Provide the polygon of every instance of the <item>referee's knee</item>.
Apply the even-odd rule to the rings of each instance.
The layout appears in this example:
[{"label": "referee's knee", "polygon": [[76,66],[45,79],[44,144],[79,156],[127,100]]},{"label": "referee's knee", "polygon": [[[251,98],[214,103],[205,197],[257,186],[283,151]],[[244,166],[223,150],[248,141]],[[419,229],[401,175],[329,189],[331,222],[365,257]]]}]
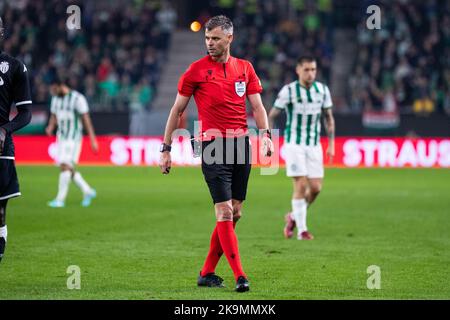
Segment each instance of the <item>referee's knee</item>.
[{"label": "referee's knee", "polygon": [[238,208],[234,207],[236,208],[233,208],[233,221],[236,222],[242,217],[242,212],[240,207]]},{"label": "referee's knee", "polygon": [[222,203],[220,203],[216,204],[216,217],[217,221],[233,221],[233,208],[231,204],[232,203],[224,202]]}]

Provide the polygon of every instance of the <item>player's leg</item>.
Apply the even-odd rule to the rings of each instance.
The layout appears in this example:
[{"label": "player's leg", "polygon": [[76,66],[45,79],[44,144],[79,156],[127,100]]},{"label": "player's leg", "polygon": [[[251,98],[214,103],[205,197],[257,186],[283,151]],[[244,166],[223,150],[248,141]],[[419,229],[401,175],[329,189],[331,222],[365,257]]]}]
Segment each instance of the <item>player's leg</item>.
[{"label": "player's leg", "polygon": [[322,186],[322,178],[308,178],[308,185],[306,191],[305,197],[308,204],[308,207],[313,203],[319,194],[321,190]]},{"label": "player's leg", "polygon": [[285,148],[286,170],[286,175],[293,179],[293,194],[291,202],[291,212],[287,213],[285,217],[286,224],[283,230],[285,238],[290,238],[293,236],[295,227],[298,226],[299,235],[304,231],[304,225],[303,221],[305,215],[302,204],[305,200],[305,184],[304,184],[306,173],[306,157],[304,148],[300,145],[286,144]]},{"label": "player's leg", "polygon": [[306,220],[307,220],[307,203],[305,197],[307,184],[307,180],[305,176],[298,176],[293,178],[293,185],[292,208],[292,214],[294,218],[297,228],[298,232],[297,237],[300,240],[306,239],[307,240],[312,239],[312,235],[308,232]]},{"label": "player's leg", "polygon": [[241,200],[232,199],[233,215],[233,226],[235,227],[237,223],[242,216],[242,207],[243,201]]},{"label": "player's leg", "polygon": [[[242,204],[246,198],[248,183],[251,171],[251,150],[249,137],[245,137],[243,138],[235,138],[234,148],[235,160],[233,167],[232,184],[231,188],[232,192],[232,202],[231,200],[233,221],[231,226],[235,227],[242,215]],[[249,283],[245,274],[242,269],[238,249],[238,242],[234,227],[232,236],[235,246],[238,268],[233,268],[236,280],[236,286],[235,290],[238,292],[244,292],[249,290]]]},{"label": "player's leg", "polygon": [[[210,248],[208,254],[201,272],[201,275],[213,274],[215,273],[215,269],[220,259],[223,254],[223,250],[221,246],[217,231],[217,227],[215,227],[211,236],[210,244]],[[233,227],[235,228],[237,222],[240,218],[242,214],[241,210],[242,206],[242,201],[232,199],[233,213]]]},{"label": "player's leg", "polygon": [[248,183],[251,171],[251,154],[249,142],[246,137],[245,144],[245,150],[246,151],[242,152],[242,146],[235,150],[237,163],[233,167],[232,183],[231,187],[232,195],[233,223],[234,227],[242,215],[242,206],[245,199],[246,198]]},{"label": "player's leg", "polygon": [[[216,226],[211,237],[210,249],[201,272],[198,282],[199,285],[215,286],[222,287],[222,279],[214,274],[215,267],[224,252],[236,278],[237,282],[241,276],[246,280],[246,276],[242,268],[238,247],[238,241],[234,229],[235,224],[233,220],[233,209],[232,200],[215,203],[216,222]],[[248,281],[245,285],[248,287]]]},{"label": "player's leg", "polygon": [[78,164],[82,146],[82,140],[72,141],[74,147],[71,159],[70,159],[73,164],[73,170],[72,179],[75,184],[81,191],[83,195],[83,199],[81,205],[85,207],[89,206],[94,198],[95,198],[97,194],[95,190],[88,184],[79,171],[76,170],[76,164]]},{"label": "player's leg", "polygon": [[6,215],[6,211],[7,199],[3,200],[0,200],[0,262],[2,260],[6,245],[7,237]]},{"label": "player's leg", "polygon": [[[216,251],[216,257],[210,254],[208,254],[204,267],[199,277],[198,282],[199,285],[206,285],[206,271],[211,270],[217,263],[219,256],[223,250],[237,280],[244,279],[247,287],[245,291],[248,290],[248,283],[244,272],[243,272],[240,260],[237,238],[234,230],[233,223],[232,186],[234,178],[234,165],[230,164],[208,164],[202,161],[202,170],[214,203],[216,218],[216,227],[211,238],[210,253]],[[219,279],[213,286],[217,286],[221,285],[222,279],[210,273],[209,275]],[[209,142],[203,142],[203,150],[204,150]],[[217,234],[217,239],[214,235],[215,231]],[[224,160],[226,156],[224,152]],[[247,184],[245,181],[245,188]]]},{"label": "player's leg", "polygon": [[[210,164],[205,162],[205,158],[202,156],[202,172],[209,189],[212,198],[214,203],[222,202],[231,198],[231,171],[224,165]],[[223,279],[219,277],[215,274],[215,269],[223,253],[222,247],[219,239],[217,223],[211,235],[209,251],[197,281],[198,286],[219,287],[223,287]],[[204,151],[212,141],[205,141],[201,144]]]},{"label": "player's leg", "polygon": [[87,183],[79,171],[75,170],[74,171],[72,178],[76,186],[82,191],[83,195],[82,206],[85,207],[89,206],[94,198],[95,198],[97,194],[95,190]]},{"label": "player's leg", "polygon": [[308,176],[308,185],[306,195],[306,199],[309,207],[315,200],[319,194],[322,188],[322,183],[324,175],[323,157],[323,153],[321,145],[310,147],[306,156],[306,165]]},{"label": "player's leg", "polygon": [[304,229],[303,234],[299,232],[298,239],[314,239],[307,229],[306,224],[308,207],[313,203],[319,194],[321,190],[322,186],[322,180],[324,175],[323,160],[323,154],[321,145],[320,144],[316,146],[305,147],[305,165],[307,178],[301,182],[306,186],[298,186],[298,188],[305,188],[304,196],[306,204],[306,206],[302,203],[297,205],[301,208],[302,216],[302,221],[304,221],[304,225],[301,227]]},{"label": "player's leg", "polygon": [[15,197],[20,196],[20,191],[18,179],[14,161],[8,160],[0,159],[0,261],[3,256],[7,240],[6,210],[8,200]]},{"label": "player's leg", "polygon": [[65,163],[61,163],[59,167],[60,167],[60,170],[58,186],[58,190],[56,198],[48,203],[49,206],[55,208],[65,207],[65,202],[68,192],[73,170],[71,166]]},{"label": "player's leg", "polygon": [[233,225],[233,211],[232,200],[218,203],[215,204],[218,236],[223,250],[232,270],[237,283],[236,291],[241,292],[250,290],[246,274],[244,273],[241,262],[238,246],[238,240]]},{"label": "player's leg", "polygon": [[48,206],[55,208],[60,208],[65,206],[65,202],[68,192],[72,174],[73,170],[72,160],[74,149],[74,145],[72,141],[62,140],[57,139],[57,148],[56,161],[60,169],[58,184],[58,190],[56,198],[48,203]]}]

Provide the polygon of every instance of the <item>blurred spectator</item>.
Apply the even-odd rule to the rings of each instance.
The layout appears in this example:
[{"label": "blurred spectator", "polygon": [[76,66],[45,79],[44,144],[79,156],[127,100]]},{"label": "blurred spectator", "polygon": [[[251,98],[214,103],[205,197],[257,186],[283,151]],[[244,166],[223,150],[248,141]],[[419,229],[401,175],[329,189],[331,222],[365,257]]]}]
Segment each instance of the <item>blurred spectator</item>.
[{"label": "blurred spectator", "polygon": [[[335,29],[332,24],[341,19],[348,20],[348,25],[356,29],[357,48],[353,71],[349,76],[347,101],[351,112],[359,113],[365,110],[382,110],[396,108],[404,112],[427,114],[434,112],[450,115],[450,2],[437,0],[422,1],[414,0],[378,0],[382,13],[381,30],[367,30],[366,25],[367,14],[365,10],[373,1],[360,1],[362,10],[358,17],[360,23],[355,27],[353,10],[335,10],[347,0],[209,0],[210,6],[200,13],[199,19],[203,22],[212,14],[224,13],[229,15],[238,27],[231,54],[252,61],[264,87],[263,98],[266,106],[270,107],[281,87],[297,78],[295,67],[297,59],[302,54],[314,55],[318,59],[319,67],[318,80],[331,84],[331,73],[334,56],[333,40]],[[39,103],[49,103],[47,85],[56,73],[68,74],[73,87],[85,94],[93,110],[118,111],[133,109],[151,109],[172,34],[176,28],[177,14],[169,0],[136,0],[132,1],[80,0],[71,1],[61,0],[32,1],[28,0],[0,1],[1,13],[6,26],[3,50],[18,57],[26,63],[31,72],[33,99]],[[82,22],[80,30],[66,30],[67,8],[71,3],[81,6]]]},{"label": "blurred spectator", "polygon": [[[386,102],[390,101],[388,105],[395,103],[401,106],[403,112],[412,112],[422,115],[426,115],[436,111],[445,112],[445,97],[449,92],[450,81],[446,75],[449,69],[450,44],[450,2],[433,0],[423,2],[408,0],[397,1],[381,0],[376,3],[381,7],[382,17],[382,23],[381,30],[368,30],[365,25],[366,15],[361,16],[361,22],[357,30],[358,52],[354,67],[354,73],[349,82],[349,99],[352,111],[359,111],[369,109],[385,109]],[[368,90],[368,95],[362,94],[360,90]],[[367,78],[371,79],[371,84],[367,86]]]},{"label": "blurred spectator", "polygon": [[[32,74],[32,88],[33,100],[37,103],[47,104],[49,98],[47,85],[56,72],[69,75],[69,81],[72,86],[86,95],[92,109],[109,111],[126,110],[129,106],[133,92],[131,88],[138,86],[144,108],[150,108],[161,68],[177,18],[176,14],[169,1],[163,0],[141,1],[95,1],[85,0],[71,1],[51,0],[45,1],[15,0],[1,2],[3,18],[6,26],[6,35],[3,45],[3,50],[18,57],[26,63]],[[82,15],[81,30],[70,30],[66,28],[67,6],[72,4],[80,5]]]},{"label": "blurred spectator", "polygon": [[266,106],[271,107],[278,92],[283,85],[297,78],[295,71],[296,61],[301,54],[312,54],[318,59],[319,67],[318,79],[325,82],[329,83],[331,78],[331,65],[333,57],[331,0],[312,1],[308,0],[288,0],[284,1],[268,0],[263,1],[251,0],[239,0],[236,4],[233,22],[240,27],[235,35],[235,42],[232,48],[232,55],[250,60],[257,71],[264,88],[263,97]]},{"label": "blurred spectator", "polygon": [[171,35],[175,29],[177,18],[177,13],[172,7],[169,1],[162,1],[161,9],[156,13],[156,18],[159,24],[161,30],[162,44],[162,49],[167,50],[170,43]]}]

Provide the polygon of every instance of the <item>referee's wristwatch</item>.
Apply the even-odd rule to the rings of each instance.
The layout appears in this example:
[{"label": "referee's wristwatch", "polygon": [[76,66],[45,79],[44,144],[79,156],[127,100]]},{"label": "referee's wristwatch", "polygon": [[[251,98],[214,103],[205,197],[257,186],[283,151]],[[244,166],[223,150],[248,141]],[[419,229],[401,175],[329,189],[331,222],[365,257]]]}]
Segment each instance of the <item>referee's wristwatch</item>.
[{"label": "referee's wristwatch", "polygon": [[162,143],[160,147],[160,152],[171,152],[171,146],[167,144],[163,143]]},{"label": "referee's wristwatch", "polygon": [[263,133],[262,131],[263,136],[266,134],[269,139],[273,139],[272,138],[271,130],[269,129],[263,129]]}]

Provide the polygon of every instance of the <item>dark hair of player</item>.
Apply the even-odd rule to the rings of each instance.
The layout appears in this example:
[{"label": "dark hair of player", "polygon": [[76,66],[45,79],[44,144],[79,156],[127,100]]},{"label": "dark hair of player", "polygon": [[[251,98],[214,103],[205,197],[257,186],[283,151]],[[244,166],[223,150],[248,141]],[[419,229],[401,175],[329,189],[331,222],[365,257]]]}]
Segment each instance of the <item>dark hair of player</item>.
[{"label": "dark hair of player", "polygon": [[312,56],[307,55],[303,55],[302,57],[301,55],[297,61],[297,64],[300,65],[301,65],[306,62],[317,62],[316,58],[315,58]]},{"label": "dark hair of player", "polygon": [[55,73],[50,82],[50,85],[63,85],[67,84],[67,80],[65,76],[57,75],[59,74]]}]

